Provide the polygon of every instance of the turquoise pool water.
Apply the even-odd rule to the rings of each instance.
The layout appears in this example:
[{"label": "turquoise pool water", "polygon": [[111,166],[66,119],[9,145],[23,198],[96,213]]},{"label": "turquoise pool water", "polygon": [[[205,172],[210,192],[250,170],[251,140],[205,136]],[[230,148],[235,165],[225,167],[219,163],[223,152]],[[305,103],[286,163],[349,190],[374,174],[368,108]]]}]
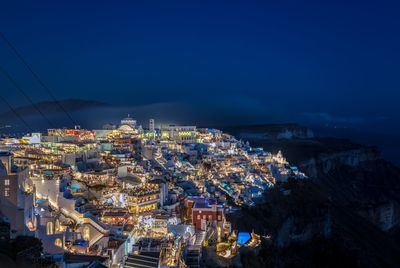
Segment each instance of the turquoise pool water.
[{"label": "turquoise pool water", "polygon": [[72,184],[71,187],[72,190],[76,191],[81,189],[81,185],[77,184]]},{"label": "turquoise pool water", "polygon": [[244,232],[239,232],[238,235],[237,242],[239,245],[243,245],[250,241],[251,238],[250,233]]}]

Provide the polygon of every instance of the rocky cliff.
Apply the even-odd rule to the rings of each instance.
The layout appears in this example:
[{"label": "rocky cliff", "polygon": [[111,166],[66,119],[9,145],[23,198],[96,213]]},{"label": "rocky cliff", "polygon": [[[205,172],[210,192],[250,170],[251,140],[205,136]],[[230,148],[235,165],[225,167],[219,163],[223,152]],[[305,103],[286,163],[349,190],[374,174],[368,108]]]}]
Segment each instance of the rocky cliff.
[{"label": "rocky cliff", "polygon": [[[400,181],[400,172],[398,168],[383,159],[380,155],[374,148],[358,145],[354,145],[355,147],[340,151],[332,152],[321,152],[311,157],[306,158],[298,163],[299,168],[325,188],[332,200],[355,212],[385,231],[398,227],[400,220],[400,187],[398,186]],[[351,142],[342,140],[342,142]]]},{"label": "rocky cliff", "polygon": [[302,139],[306,139],[313,138],[314,134],[312,130],[306,127],[301,126],[296,124],[271,124],[269,125],[261,125],[241,126],[225,127],[224,130],[240,138],[252,139],[267,140],[281,140]]},{"label": "rocky cliff", "polygon": [[343,166],[352,167],[357,167],[363,163],[370,161],[375,161],[381,158],[374,148],[360,146],[359,148],[352,148],[348,150],[333,152],[322,152],[315,155],[297,163],[298,167],[310,177],[314,178],[318,178],[322,177],[339,168]]},{"label": "rocky cliff", "polygon": [[[384,160],[375,148],[356,144],[348,140],[332,138],[321,138],[263,139],[254,139],[250,136],[240,136],[244,140],[249,140],[252,145],[263,147],[267,150],[274,152],[281,150],[291,164],[295,164],[311,178],[306,182],[289,182],[281,185],[266,194],[266,203],[256,208],[243,210],[236,220],[231,220],[237,228],[244,230],[254,229],[261,233],[266,232],[271,235],[271,240],[265,246],[265,252],[255,256],[243,256],[242,262],[262,266],[266,264],[279,267],[400,267],[400,242],[398,232],[400,224],[400,170],[389,162]],[[288,186],[290,190],[290,195],[284,195]],[[266,251],[275,253],[275,258],[267,253]],[[248,133],[247,128],[237,132]],[[325,255],[324,259],[318,258]],[[308,258],[309,262],[303,259]]]}]

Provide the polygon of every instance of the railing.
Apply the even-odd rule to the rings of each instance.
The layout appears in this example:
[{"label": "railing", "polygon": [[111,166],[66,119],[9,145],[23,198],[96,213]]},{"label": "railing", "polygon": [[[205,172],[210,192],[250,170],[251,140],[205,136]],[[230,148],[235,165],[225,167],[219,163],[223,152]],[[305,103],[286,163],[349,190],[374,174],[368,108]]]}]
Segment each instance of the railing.
[{"label": "railing", "polygon": [[104,236],[103,234],[99,234],[99,235],[95,237],[96,238],[90,240],[89,243],[89,247],[93,246],[93,245],[99,241],[100,239],[104,237]]},{"label": "railing", "polygon": [[104,235],[104,234],[108,233],[108,229],[99,222],[98,223],[97,219],[93,219],[90,217],[86,217],[84,218],[83,219],[83,223],[89,224],[91,225],[100,232]]}]

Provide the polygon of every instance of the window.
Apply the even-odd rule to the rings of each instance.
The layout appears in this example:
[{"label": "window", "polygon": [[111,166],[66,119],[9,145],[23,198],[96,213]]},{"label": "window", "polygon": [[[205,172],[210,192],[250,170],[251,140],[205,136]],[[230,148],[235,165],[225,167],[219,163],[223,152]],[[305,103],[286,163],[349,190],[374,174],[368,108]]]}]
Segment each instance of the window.
[{"label": "window", "polygon": [[52,235],[54,233],[53,230],[53,223],[51,222],[47,222],[46,229],[47,236],[48,235]]},{"label": "window", "polygon": [[90,238],[90,231],[89,227],[85,226],[83,229],[83,235],[84,239],[88,241]]},{"label": "window", "polygon": [[197,220],[200,220],[200,215],[197,215]]},{"label": "window", "polygon": [[56,219],[55,224],[55,231],[56,233],[61,231],[60,223],[59,219]]},{"label": "window", "polygon": [[4,196],[7,197],[11,196],[10,195],[10,189],[9,188],[5,188],[4,192]]},{"label": "window", "polygon": [[61,247],[62,247],[62,242],[60,238],[58,238],[56,239],[54,244],[56,245],[54,246]]},{"label": "window", "polygon": [[7,179],[5,180],[4,181],[4,185],[9,186],[10,185],[10,181],[11,180]]},{"label": "window", "polygon": [[221,221],[221,215],[218,215],[218,221]]},{"label": "window", "polygon": [[203,219],[205,220],[206,219],[206,215],[203,215]]}]

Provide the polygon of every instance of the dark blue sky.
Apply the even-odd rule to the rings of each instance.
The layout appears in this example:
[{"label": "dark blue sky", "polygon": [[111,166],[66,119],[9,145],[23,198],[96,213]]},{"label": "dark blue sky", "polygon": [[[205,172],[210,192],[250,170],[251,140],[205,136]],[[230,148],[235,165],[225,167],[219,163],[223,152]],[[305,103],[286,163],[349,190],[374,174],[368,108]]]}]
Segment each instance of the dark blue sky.
[{"label": "dark blue sky", "polygon": [[[241,121],[247,121],[292,120],[327,121],[339,124],[365,124],[381,126],[390,131],[392,122],[400,122],[399,98],[400,94],[400,5],[398,1],[183,1],[42,1],[8,1],[1,4],[0,11],[1,31],[16,45],[28,61],[52,89],[58,98],[75,97],[100,100],[119,105],[129,106],[156,103],[184,103],[184,107],[193,106],[200,115],[203,108],[218,113],[224,110],[224,115],[242,113]],[[0,65],[5,67],[36,101],[48,98],[6,46],[0,41]],[[0,77],[1,94],[16,105],[27,104],[4,78]]]}]

